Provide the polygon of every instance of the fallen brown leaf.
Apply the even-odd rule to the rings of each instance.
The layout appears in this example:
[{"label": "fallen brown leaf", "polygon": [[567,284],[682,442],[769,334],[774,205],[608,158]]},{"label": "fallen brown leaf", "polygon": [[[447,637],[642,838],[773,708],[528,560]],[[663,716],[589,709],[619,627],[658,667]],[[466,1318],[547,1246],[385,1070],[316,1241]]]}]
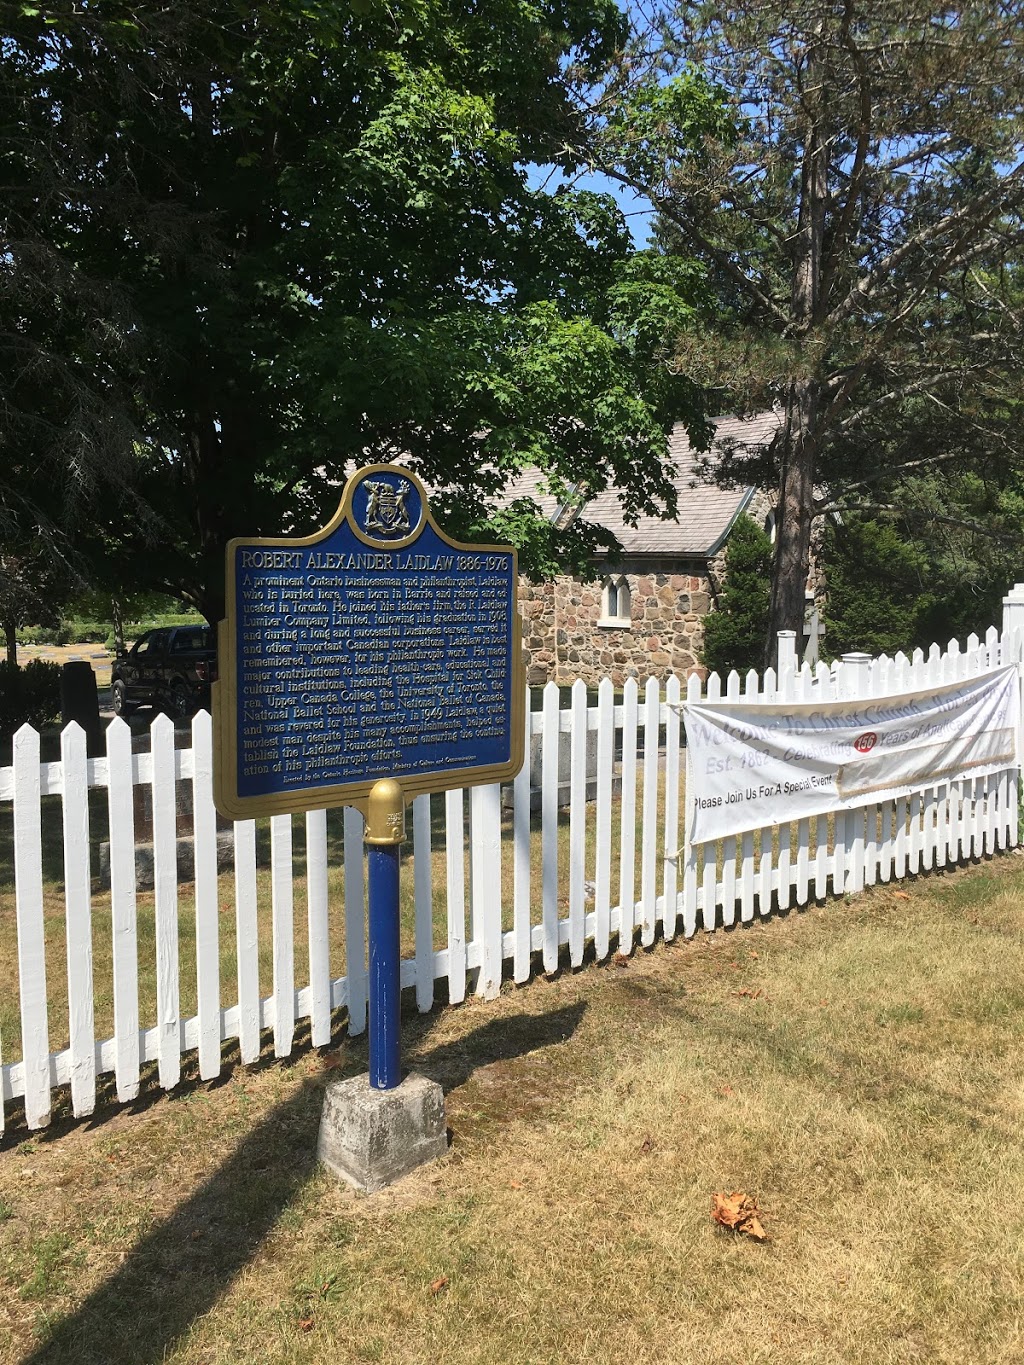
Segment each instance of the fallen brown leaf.
[{"label": "fallen brown leaf", "polygon": [[321,1065],[324,1070],[331,1070],[340,1067],[342,1063],[340,1055],[336,1052],[329,1052],[331,1053],[321,1054]]},{"label": "fallen brown leaf", "polygon": [[446,1274],[432,1281],[430,1288],[431,1295],[436,1296],[446,1289],[449,1283],[449,1278]]},{"label": "fallen brown leaf", "polygon": [[894,898],[904,900],[911,900],[911,894],[904,891],[897,890],[892,893]]},{"label": "fallen brown leaf", "polygon": [[312,1315],[300,1318],[297,1324],[300,1331],[305,1332],[309,1332],[314,1327],[314,1319]]},{"label": "fallen brown leaf", "polygon": [[510,1187],[514,1190],[521,1190],[525,1187],[522,1182],[514,1180],[510,1180],[509,1183]]},{"label": "fallen brown leaf", "polygon": [[654,1142],[650,1135],[646,1135],[640,1146],[640,1151],[644,1153],[650,1153],[654,1147]]},{"label": "fallen brown leaf", "polygon": [[759,1211],[753,1198],[741,1190],[728,1193],[719,1192],[712,1194],[711,1205],[711,1214],[713,1219],[722,1226],[748,1236],[757,1241],[764,1241],[768,1238],[758,1217]]},{"label": "fallen brown leaf", "polygon": [[726,1085],[719,1089],[719,1094],[726,1096],[730,1096],[734,1093],[732,1086]]},{"label": "fallen brown leaf", "polygon": [[630,959],[627,955],[619,953],[614,959],[616,967],[623,968],[628,967]]}]

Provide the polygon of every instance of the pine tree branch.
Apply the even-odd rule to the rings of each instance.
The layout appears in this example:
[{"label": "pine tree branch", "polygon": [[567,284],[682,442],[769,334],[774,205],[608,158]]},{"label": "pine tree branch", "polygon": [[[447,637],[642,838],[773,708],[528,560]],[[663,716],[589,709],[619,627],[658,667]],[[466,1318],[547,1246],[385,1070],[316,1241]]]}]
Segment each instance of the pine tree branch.
[{"label": "pine tree branch", "polygon": [[983,364],[931,372],[919,379],[889,390],[885,393],[856,409],[838,424],[835,430],[840,435],[844,435],[852,428],[858,426],[868,418],[905,398],[924,391],[943,382],[986,368]]},{"label": "pine tree branch", "polygon": [[[969,530],[993,540],[1009,544],[1017,544],[1020,538],[1015,534],[997,532],[985,524],[934,512],[922,510],[915,515],[922,520],[933,521]],[[850,505],[835,505],[825,509],[851,513],[856,512],[865,513],[892,512],[907,521],[915,514],[904,507],[883,503],[870,502]]]},{"label": "pine tree branch", "polygon": [[[889,278],[914,254],[930,244],[952,233],[973,232],[988,226],[997,214],[1015,205],[1024,195],[1024,162],[1016,166],[999,184],[935,223],[918,231],[880,261],[875,267],[864,273],[842,301],[827,315],[826,322],[831,326],[838,325],[853,313],[859,305],[867,301],[884,281]],[[959,262],[955,257],[940,273],[957,266]],[[936,277],[937,267],[928,273],[931,280]],[[975,253],[964,253],[964,260],[972,258]]]},{"label": "pine tree branch", "polygon": [[661,194],[626,172],[599,161],[595,163],[602,173],[649,199],[655,208],[678,227],[698,250],[703,252],[746,293],[748,297],[784,327],[790,320],[787,312],[731,259],[728,253],[713,244],[691,219],[677,208],[669,197]]},{"label": "pine tree branch", "polygon": [[848,484],[846,490],[837,494],[833,498],[816,499],[814,505],[815,516],[835,510],[850,510],[843,501],[848,491],[868,487],[895,476],[922,468],[931,467],[964,458],[964,452],[960,449],[889,466]]},{"label": "pine tree branch", "polygon": [[838,214],[828,259],[823,265],[820,298],[828,299],[838,263],[844,258],[848,244],[850,229],[861,190],[870,147],[872,94],[870,75],[864,58],[850,32],[853,10],[852,3],[847,3],[844,9],[840,40],[848,52],[857,72],[859,100],[859,112],[854,159],[849,176],[845,200]]}]

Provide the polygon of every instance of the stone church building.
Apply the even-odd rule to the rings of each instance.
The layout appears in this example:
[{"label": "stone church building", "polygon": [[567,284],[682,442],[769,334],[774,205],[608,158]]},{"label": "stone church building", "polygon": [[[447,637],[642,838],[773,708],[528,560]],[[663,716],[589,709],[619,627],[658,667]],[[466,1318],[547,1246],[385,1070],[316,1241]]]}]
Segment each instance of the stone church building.
[{"label": "stone church building", "polygon": [[[565,576],[540,584],[520,582],[520,608],[524,624],[524,654],[528,684],[568,683],[580,678],[593,685],[607,675],[619,687],[627,677],[684,676],[698,667],[704,618],[713,610],[722,581],[729,534],[740,515],[750,515],[770,532],[774,523],[770,498],[752,487],[729,489],[695,481],[698,457],[690,447],[684,427],[678,423],[670,438],[671,455],[677,468],[678,513],[675,521],[644,517],[635,528],[625,524],[614,489],[598,494],[578,510],[589,520],[613,532],[623,548],[620,556],[606,564],[592,583]],[[779,415],[769,411],[749,419],[727,417],[717,420],[714,447],[727,443],[739,449],[767,445],[778,427]],[[538,493],[535,479],[518,480],[514,496],[530,496],[552,519],[563,513],[552,497]]]}]

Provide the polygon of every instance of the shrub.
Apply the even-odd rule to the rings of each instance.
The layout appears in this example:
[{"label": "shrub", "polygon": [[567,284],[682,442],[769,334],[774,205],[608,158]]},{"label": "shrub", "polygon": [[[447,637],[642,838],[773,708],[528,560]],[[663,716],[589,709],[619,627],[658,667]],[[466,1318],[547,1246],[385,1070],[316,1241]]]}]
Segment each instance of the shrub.
[{"label": "shrub", "polygon": [[770,601],[773,548],[770,538],[750,517],[743,515],[738,518],[729,536],[726,569],[716,610],[705,619],[702,661],[709,671],[716,672],[724,679],[730,670],[735,669],[742,674],[750,669],[762,669]]},{"label": "shrub", "polygon": [[67,619],[62,624],[66,628],[69,637],[67,643],[77,644],[82,643],[102,643],[110,631],[109,623],[94,621]]},{"label": "shrub", "polygon": [[24,667],[13,666],[6,662],[0,663],[0,733],[11,734],[26,723],[38,728],[59,719],[61,702],[60,695],[61,670],[59,664],[33,660]]}]

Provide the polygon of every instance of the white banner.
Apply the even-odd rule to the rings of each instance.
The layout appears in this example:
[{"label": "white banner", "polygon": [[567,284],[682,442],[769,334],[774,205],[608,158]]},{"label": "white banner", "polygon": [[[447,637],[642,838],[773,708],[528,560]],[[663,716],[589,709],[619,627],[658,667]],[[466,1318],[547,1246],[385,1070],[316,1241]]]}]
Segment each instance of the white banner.
[{"label": "white banner", "polygon": [[890,800],[945,782],[985,776],[1017,764],[1019,684],[1015,665],[950,684],[892,696],[848,701],[768,703],[723,700],[686,703],[683,709],[688,753],[688,780],[694,784],[689,840],[697,844],[758,828],[864,806],[875,800]]}]

